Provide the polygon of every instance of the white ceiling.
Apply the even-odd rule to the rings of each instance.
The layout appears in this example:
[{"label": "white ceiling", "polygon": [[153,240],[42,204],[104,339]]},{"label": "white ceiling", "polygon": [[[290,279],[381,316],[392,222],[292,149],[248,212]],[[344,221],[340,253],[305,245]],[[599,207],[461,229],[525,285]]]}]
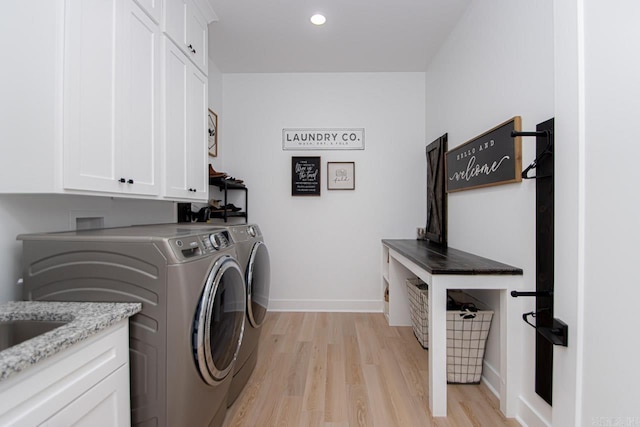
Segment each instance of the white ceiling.
[{"label": "white ceiling", "polygon": [[[209,0],[219,20],[209,25],[209,55],[222,73],[319,72],[392,72],[425,71],[427,64],[458,21],[471,0]],[[328,18],[326,24],[318,27],[309,23],[309,16],[320,12]]]}]

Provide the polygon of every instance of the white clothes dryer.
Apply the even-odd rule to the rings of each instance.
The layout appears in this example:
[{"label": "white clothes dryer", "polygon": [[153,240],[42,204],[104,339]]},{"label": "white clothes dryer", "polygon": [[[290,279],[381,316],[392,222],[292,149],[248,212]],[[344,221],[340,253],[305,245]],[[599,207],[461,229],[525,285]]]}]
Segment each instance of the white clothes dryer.
[{"label": "white clothes dryer", "polygon": [[233,369],[243,335],[246,313],[244,270],[236,261],[236,250],[225,228],[182,226],[178,224],[165,224],[68,232],[19,235],[18,239],[23,241],[24,272],[24,298],[28,300],[142,302],[142,311],[130,319],[131,413],[132,425],[177,426],[221,426],[225,416]]}]

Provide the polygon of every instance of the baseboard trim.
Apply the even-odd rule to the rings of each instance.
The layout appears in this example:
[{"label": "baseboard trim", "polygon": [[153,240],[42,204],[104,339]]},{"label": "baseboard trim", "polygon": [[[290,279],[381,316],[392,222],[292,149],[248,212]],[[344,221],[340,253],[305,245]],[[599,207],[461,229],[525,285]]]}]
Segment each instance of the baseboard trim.
[{"label": "baseboard trim", "polygon": [[381,300],[289,300],[277,300],[271,299],[269,302],[269,311],[294,312],[370,312],[374,313],[383,311]]},{"label": "baseboard trim", "polygon": [[498,371],[490,364],[485,361],[483,363],[483,369],[482,380],[490,391],[499,399],[501,394],[499,393],[501,381],[501,377]]},{"label": "baseboard trim", "polygon": [[551,427],[551,423],[544,418],[540,412],[533,408],[530,403],[521,396],[519,398],[519,407],[518,414],[515,419],[524,427]]}]

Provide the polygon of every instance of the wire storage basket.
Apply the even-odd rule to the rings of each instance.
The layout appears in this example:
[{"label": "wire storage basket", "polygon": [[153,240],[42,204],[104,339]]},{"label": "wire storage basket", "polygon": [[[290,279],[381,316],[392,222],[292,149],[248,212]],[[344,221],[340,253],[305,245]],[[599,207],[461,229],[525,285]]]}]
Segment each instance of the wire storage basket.
[{"label": "wire storage basket", "polygon": [[[450,290],[446,293],[448,298],[446,320],[447,329],[446,333],[447,351],[447,382],[454,384],[477,384],[481,380],[486,343],[493,316],[493,311],[487,310],[483,303],[465,292],[457,290]],[[410,278],[406,281],[413,332],[421,346],[425,349],[429,349],[428,318],[428,285],[418,278]]]},{"label": "wire storage basket", "polygon": [[429,344],[428,325],[428,285],[418,278],[408,278],[406,283],[408,294],[410,310],[410,315],[412,322],[412,326],[414,334],[423,348],[427,349]]},{"label": "wire storage basket", "polygon": [[447,329],[446,337],[447,345],[447,382],[455,384],[478,384],[481,379],[486,343],[494,311],[485,310],[482,303],[465,292],[459,291],[448,291],[448,300],[449,300],[446,319]]}]

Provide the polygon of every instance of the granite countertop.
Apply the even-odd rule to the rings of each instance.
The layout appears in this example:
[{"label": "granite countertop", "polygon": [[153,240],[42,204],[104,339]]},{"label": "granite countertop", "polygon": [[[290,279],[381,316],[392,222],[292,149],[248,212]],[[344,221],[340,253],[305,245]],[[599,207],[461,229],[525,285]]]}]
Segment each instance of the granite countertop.
[{"label": "granite countertop", "polygon": [[14,346],[0,352],[0,382],[33,365],[109,327],[122,320],[132,316],[139,312],[142,308],[141,303],[93,303],[71,302],[43,302],[21,301],[19,302],[10,302],[0,305],[0,321],[25,320],[56,321],[70,321],[67,324]]},{"label": "granite countertop", "polygon": [[424,240],[394,239],[383,239],[382,244],[398,252],[431,274],[466,275],[523,275],[523,270],[519,268],[473,254],[449,247],[443,247]]}]

